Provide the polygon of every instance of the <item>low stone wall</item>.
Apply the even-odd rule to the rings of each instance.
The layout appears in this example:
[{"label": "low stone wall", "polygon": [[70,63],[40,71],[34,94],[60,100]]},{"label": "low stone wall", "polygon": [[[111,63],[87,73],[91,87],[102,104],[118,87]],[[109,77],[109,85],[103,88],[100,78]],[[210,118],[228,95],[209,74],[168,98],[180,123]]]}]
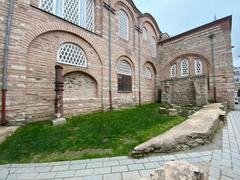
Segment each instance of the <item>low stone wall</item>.
[{"label": "low stone wall", "polygon": [[154,138],[134,148],[131,155],[141,155],[145,153],[156,152],[167,153],[180,150],[184,150],[192,148],[207,143],[211,140],[217,129],[221,123],[224,119],[225,111],[222,111],[223,105],[219,103],[207,105],[199,111],[190,116],[188,120],[171,129],[165,133]]},{"label": "low stone wall", "polygon": [[207,104],[208,100],[208,92],[207,77],[205,76],[193,76],[195,77],[191,77],[174,79],[165,80],[161,82],[162,89],[162,102],[168,103],[171,104],[171,103],[175,104],[186,105],[193,104],[198,106],[202,106]]}]

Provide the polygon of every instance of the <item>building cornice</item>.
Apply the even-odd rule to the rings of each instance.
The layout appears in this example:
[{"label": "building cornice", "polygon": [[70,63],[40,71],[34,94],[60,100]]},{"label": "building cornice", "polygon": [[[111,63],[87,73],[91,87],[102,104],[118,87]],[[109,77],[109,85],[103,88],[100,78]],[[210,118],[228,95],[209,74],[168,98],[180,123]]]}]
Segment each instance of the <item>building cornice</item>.
[{"label": "building cornice", "polygon": [[185,36],[187,36],[191,34],[196,33],[198,32],[212,27],[223,23],[225,22],[229,22],[230,26],[230,31],[232,27],[232,15],[229,16],[227,16],[218,20],[208,23],[198,27],[182,33],[177,35],[161,41],[160,40],[159,44],[163,44],[169,42],[179,39]]}]

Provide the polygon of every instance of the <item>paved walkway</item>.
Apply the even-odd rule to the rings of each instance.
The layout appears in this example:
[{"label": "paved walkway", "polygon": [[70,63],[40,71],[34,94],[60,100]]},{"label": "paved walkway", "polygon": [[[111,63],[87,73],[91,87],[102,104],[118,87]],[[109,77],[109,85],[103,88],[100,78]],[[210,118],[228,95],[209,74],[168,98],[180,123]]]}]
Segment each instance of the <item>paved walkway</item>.
[{"label": "paved walkway", "polygon": [[72,179],[87,180],[131,180],[149,176],[150,172],[164,164],[164,162],[172,160],[178,160],[187,161],[194,164],[199,165],[209,170],[209,180],[215,180],[219,179],[224,180],[240,180],[240,111],[235,111],[228,114],[227,123],[223,130],[222,143],[222,149],[210,151],[206,151],[186,153],[178,153],[169,155],[153,156],[140,159],[132,159],[125,156],[120,157],[96,159],[88,160],[70,161],[50,163],[34,164],[12,164],[0,166],[0,179],[42,179],[61,179],[68,180]]}]

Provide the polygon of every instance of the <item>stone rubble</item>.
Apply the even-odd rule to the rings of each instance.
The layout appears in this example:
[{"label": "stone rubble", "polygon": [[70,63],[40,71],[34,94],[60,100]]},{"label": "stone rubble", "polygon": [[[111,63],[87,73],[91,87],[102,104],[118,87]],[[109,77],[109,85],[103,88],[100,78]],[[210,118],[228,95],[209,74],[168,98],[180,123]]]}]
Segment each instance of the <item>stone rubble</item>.
[{"label": "stone rubble", "polygon": [[192,165],[192,164],[186,162],[176,161],[170,161],[166,163],[161,167],[152,172],[151,171],[150,177],[143,178],[140,180],[205,180],[207,179],[207,175],[202,170],[197,167]]}]

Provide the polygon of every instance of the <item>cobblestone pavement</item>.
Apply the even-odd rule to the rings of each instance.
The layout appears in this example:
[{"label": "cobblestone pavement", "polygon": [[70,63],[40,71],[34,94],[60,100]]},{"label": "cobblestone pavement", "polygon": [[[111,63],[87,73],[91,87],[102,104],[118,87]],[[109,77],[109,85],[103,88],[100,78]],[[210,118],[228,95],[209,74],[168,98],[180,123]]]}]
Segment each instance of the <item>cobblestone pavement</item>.
[{"label": "cobblestone pavement", "polygon": [[141,159],[132,159],[126,156],[117,157],[86,160],[70,161],[35,164],[9,164],[0,166],[0,179],[9,179],[7,180],[15,179],[61,179],[68,180],[76,179],[83,180],[131,180],[149,176],[150,172],[164,164],[166,161],[177,160],[186,161],[203,167],[208,170],[209,168],[209,180],[215,180],[219,179],[224,180],[240,180],[240,111],[233,111],[228,114],[226,126],[223,128],[222,145],[222,149],[207,151],[170,154],[171,155],[152,156]]}]

